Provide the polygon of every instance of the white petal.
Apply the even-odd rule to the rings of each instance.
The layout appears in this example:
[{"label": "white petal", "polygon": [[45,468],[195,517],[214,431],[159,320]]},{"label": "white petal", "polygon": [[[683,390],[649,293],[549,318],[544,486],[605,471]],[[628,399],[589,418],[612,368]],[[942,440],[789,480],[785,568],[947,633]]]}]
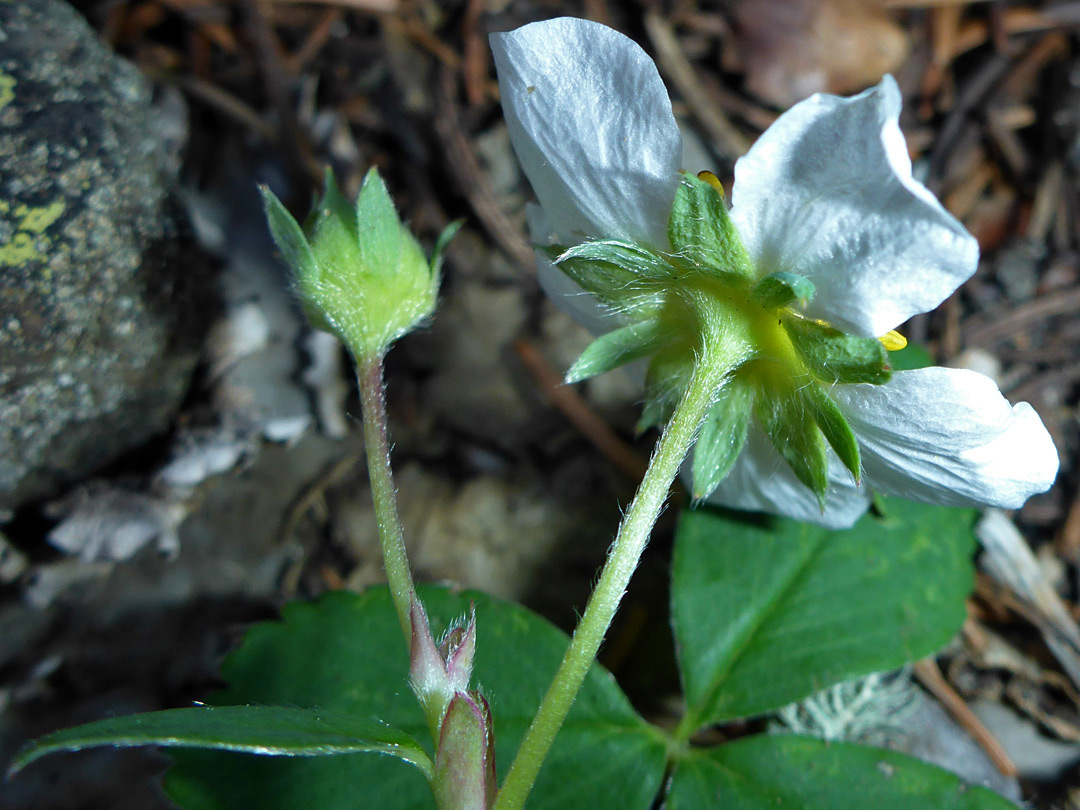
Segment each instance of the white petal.
[{"label": "white petal", "polygon": [[[851,475],[830,449],[829,454],[829,487],[826,498],[826,508],[823,514],[813,492],[798,480],[787,463],[783,461],[763,431],[756,426],[751,426],[746,446],[729,475],[705,502],[737,509],[767,512],[836,529],[850,528],[869,507],[872,496],[868,487],[855,485]],[[686,474],[690,468],[688,463],[683,467]]]},{"label": "white petal", "polygon": [[499,80],[501,100],[514,148],[539,200],[564,243],[577,243],[585,236],[629,239],[661,248],[667,246],[666,227],[678,181],[681,141],[664,85],[652,61],[638,45],[620,33],[594,22],[560,17],[490,37]]},{"label": "white petal", "polygon": [[898,122],[901,100],[895,81],[887,75],[878,86],[850,99],[818,94],[796,105],[775,122],[736,165],[732,216],[746,245],[763,274],[783,270],[806,275],[818,290],[807,311],[811,317],[823,319],[846,331],[863,336],[881,336],[914,315],[934,309],[975,271],[978,260],[978,243],[911,173],[911,164]]},{"label": "white petal", "polygon": [[1026,403],[1011,406],[991,379],[974,371],[938,367],[896,372],[888,384],[877,386],[867,384],[838,386],[831,393],[847,417],[860,443],[865,482],[878,491],[906,498],[945,505],[986,505],[1018,509],[1031,495],[1047,490],[1056,478],[1059,462],[1054,443],[1035,411]]}]

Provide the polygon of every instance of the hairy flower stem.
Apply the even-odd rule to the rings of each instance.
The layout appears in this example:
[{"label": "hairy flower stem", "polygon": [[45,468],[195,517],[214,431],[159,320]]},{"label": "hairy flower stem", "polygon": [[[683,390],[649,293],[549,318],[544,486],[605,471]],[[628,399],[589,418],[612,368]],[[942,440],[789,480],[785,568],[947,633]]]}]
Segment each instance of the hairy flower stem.
[{"label": "hairy flower stem", "polygon": [[494,810],[522,810],[546,756],[576,697],[594,660],[642,554],[671,486],[722,381],[731,368],[730,359],[724,351],[716,348],[700,359],[684,396],[658,442],[645,475],[625,515],[599,579],[563,659],[524,738],[497,797]]},{"label": "hairy flower stem", "polygon": [[387,418],[383,382],[383,352],[369,357],[357,357],[358,378],[362,409],[362,421],[369,476],[384,564],[393,601],[407,644],[411,643],[410,608],[415,595],[415,589],[407,558],[403,532],[398,512],[389,452]]}]

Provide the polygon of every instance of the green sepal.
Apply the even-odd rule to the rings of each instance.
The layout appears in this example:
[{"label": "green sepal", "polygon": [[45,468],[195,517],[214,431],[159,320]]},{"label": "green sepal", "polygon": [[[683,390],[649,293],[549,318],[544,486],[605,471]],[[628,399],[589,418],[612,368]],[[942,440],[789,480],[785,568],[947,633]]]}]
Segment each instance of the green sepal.
[{"label": "green sepal", "polygon": [[826,440],[846,467],[852,474],[856,483],[861,481],[861,463],[859,446],[852,430],[846,418],[825,390],[818,383],[811,383],[799,389],[799,393]]},{"label": "green sepal", "polygon": [[665,288],[676,278],[676,271],[662,256],[636,244],[615,240],[593,240],[572,247],[556,246],[542,248],[543,252],[565,274],[607,306],[619,311],[634,311],[651,310],[659,307]]},{"label": "green sepal", "polygon": [[668,343],[654,353],[646,373],[645,394],[642,414],[636,428],[638,433],[642,433],[652,427],[657,427],[666,423],[686,391],[693,373],[694,353],[682,342],[676,340]]},{"label": "green sepal", "polygon": [[628,242],[617,240],[589,240],[569,248],[557,248],[560,252],[555,261],[560,268],[565,261],[580,261],[613,264],[636,277],[657,281],[671,281],[675,276],[674,269],[664,257],[644,247]]},{"label": "green sepal", "polygon": [[373,273],[393,273],[401,262],[402,254],[414,240],[402,224],[383,179],[375,169],[370,169],[367,174],[356,198],[356,219],[363,231],[357,229],[356,236],[360,249],[360,261]]},{"label": "green sepal", "polygon": [[318,263],[303,230],[297,221],[268,187],[262,184],[259,188],[263,201],[265,214],[271,235],[286,262],[297,278],[309,278],[317,280],[319,273]]},{"label": "green sepal", "polygon": [[569,384],[585,380],[651,354],[662,346],[668,337],[666,332],[657,320],[645,320],[628,325],[602,335],[591,343],[566,373],[565,382]]},{"label": "green sepal", "polygon": [[458,219],[448,224],[440,234],[433,247],[429,262],[430,268],[430,280],[429,287],[433,298],[437,295],[441,280],[441,272],[447,246],[457,234],[465,223],[465,219]]},{"label": "green sepal", "polygon": [[[293,274],[294,279],[301,292],[319,283],[320,269],[319,264],[303,230],[297,221],[267,186],[260,186],[265,213],[272,238]],[[319,307],[312,304],[307,295],[301,294],[300,303],[305,315],[314,327],[323,331],[334,332],[335,328]],[[317,207],[309,218],[313,222]]]},{"label": "green sepal", "polygon": [[[319,264],[322,276],[334,276],[348,274],[361,263],[361,251],[358,245],[359,235],[357,212],[341,192],[331,171],[327,169],[324,179],[324,190],[316,205],[309,230],[310,242],[315,257]],[[306,279],[301,279],[301,284],[305,283]],[[366,178],[365,186],[369,185]]]},{"label": "green sepal", "polygon": [[880,341],[873,338],[862,338],[846,334],[826,324],[798,317],[786,317],[783,322],[793,345],[801,358],[818,378],[828,382],[885,384],[891,378],[892,370],[888,363],[888,354]]},{"label": "green sepal", "polygon": [[674,256],[701,272],[717,277],[726,282],[754,278],[753,264],[729,215],[722,194],[707,182],[689,173],[682,173],[676,192],[668,225],[668,235]]},{"label": "green sepal", "polygon": [[755,403],[755,415],[777,451],[788,464],[799,480],[814,492],[823,512],[828,484],[828,459],[826,442],[812,414],[803,405],[802,399],[797,393],[789,392],[786,396],[758,397]]},{"label": "green sepal", "polygon": [[457,234],[465,223],[465,219],[458,219],[448,224],[440,234],[436,241],[431,254],[430,261],[431,273],[435,281],[436,286],[438,286],[438,281],[444,259],[444,254],[449,243]]},{"label": "green sepal", "polygon": [[692,469],[693,500],[699,501],[708,497],[728,474],[745,445],[753,403],[753,394],[750,388],[736,379],[731,379],[721,388],[702,425],[694,450]]},{"label": "green sepal", "polygon": [[659,398],[651,397],[647,394],[643,403],[641,416],[635,426],[635,432],[639,435],[654,427],[659,427],[666,423],[673,411],[673,406],[666,400]]},{"label": "green sepal", "polygon": [[782,271],[770,275],[758,282],[752,289],[750,295],[751,299],[765,308],[774,309],[785,307],[796,301],[803,305],[812,299],[815,293],[815,285],[807,278],[790,272]]}]

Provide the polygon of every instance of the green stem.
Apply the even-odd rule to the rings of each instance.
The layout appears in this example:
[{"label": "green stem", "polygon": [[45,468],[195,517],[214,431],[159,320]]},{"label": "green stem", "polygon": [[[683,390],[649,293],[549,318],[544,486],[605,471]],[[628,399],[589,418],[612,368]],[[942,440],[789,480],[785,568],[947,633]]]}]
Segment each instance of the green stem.
[{"label": "green stem", "polygon": [[357,357],[358,378],[362,409],[362,421],[369,476],[384,564],[393,601],[407,644],[411,644],[411,630],[410,611],[415,589],[407,557],[403,532],[398,512],[390,459],[383,379],[383,354],[379,353],[367,358]]},{"label": "green stem", "polygon": [[522,810],[544,760],[582,685],[615,614],[673,482],[721,383],[731,367],[724,352],[714,352],[699,360],[688,388],[657,444],[648,469],[624,518],[599,579],[563,659],[524,738],[497,797],[494,810]]}]

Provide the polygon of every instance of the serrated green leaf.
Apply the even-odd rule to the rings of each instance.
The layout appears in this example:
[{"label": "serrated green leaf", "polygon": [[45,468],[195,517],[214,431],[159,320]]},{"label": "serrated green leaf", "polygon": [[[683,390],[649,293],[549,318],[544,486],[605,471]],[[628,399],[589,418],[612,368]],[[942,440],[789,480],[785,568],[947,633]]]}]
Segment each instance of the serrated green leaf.
[{"label": "serrated green leaf", "polygon": [[[254,702],[319,707],[341,714],[376,716],[419,738],[427,734],[427,722],[406,683],[408,658],[388,591],[380,587],[360,595],[341,593],[326,594],[318,603],[286,605],[281,622],[258,625],[250,631],[239,649],[228,657],[221,671],[231,685],[214,703]],[[172,799],[191,810],[345,810],[359,806],[391,810],[431,810],[435,805],[424,777],[389,758],[357,757],[276,760],[212,752],[181,751],[165,782]],[[600,807],[649,809],[663,777],[665,746],[659,734],[636,714],[608,672],[594,665],[542,772],[529,804],[531,810],[595,810]],[[437,636],[475,602],[479,636],[473,677],[489,700],[495,721],[496,763],[505,772],[565,650],[568,637],[530,611],[477,592],[456,593],[432,587],[419,589]]]},{"label": "serrated green leaf", "polygon": [[752,289],[750,294],[752,300],[764,307],[772,309],[785,307],[794,302],[806,303],[813,298],[815,291],[815,286],[809,279],[799,275],[782,271],[770,275],[758,282]]},{"label": "serrated green leaf", "polygon": [[704,421],[693,452],[692,475],[693,498],[698,501],[708,497],[728,474],[746,443],[747,431],[752,411],[753,397],[751,389],[736,380],[730,380],[720,391]]},{"label": "serrated green leaf", "polygon": [[13,759],[11,773],[17,771],[44,755],[60,751],[75,751],[98,746],[132,747],[150,745],[232,751],[280,757],[318,757],[360,753],[376,753],[392,756],[415,765],[430,780],[434,770],[431,760],[415,739],[401,731],[371,720],[340,716],[321,710],[274,706],[247,706],[210,706],[176,709],[106,719],[49,734],[31,743]]},{"label": "serrated green leaf", "polygon": [[801,358],[820,379],[831,382],[884,384],[891,378],[891,369],[888,362],[888,354],[880,341],[872,338],[862,338],[846,334],[826,324],[797,317],[786,317],[783,322],[792,343]]},{"label": "serrated green leaf", "polygon": [[668,225],[668,235],[674,255],[698,270],[728,281],[752,279],[755,273],[753,264],[729,215],[722,195],[709,183],[689,173],[682,173],[676,192]]},{"label": "serrated green leaf", "polygon": [[818,426],[827,442],[833,449],[857,482],[861,480],[861,466],[860,451],[857,440],[846,418],[835,403],[822,387],[816,383],[811,383],[799,389],[799,394],[812,417]]},{"label": "serrated green leaf", "polygon": [[645,320],[625,326],[602,335],[591,343],[566,373],[565,382],[569,384],[588,379],[649,355],[664,345],[668,335],[661,325],[656,320]]},{"label": "serrated green leaf", "polygon": [[693,749],[676,765],[664,807],[670,810],[857,810],[1016,810],[1016,806],[988,789],[967,785],[955,775],[902,754],[874,748],[789,735],[757,735],[709,749]]},{"label": "serrated green leaf", "polygon": [[414,241],[412,235],[405,230],[385,184],[376,168],[371,168],[366,175],[356,200],[355,215],[356,229],[354,237],[359,244],[359,260],[367,271],[374,274],[388,274],[398,272],[407,241]]},{"label": "serrated green leaf", "polygon": [[960,627],[966,614],[964,601],[972,587],[973,510],[917,504],[891,498],[887,520],[865,515],[851,530],[835,531],[784,519],[762,519],[756,523],[708,508],[682,514],[677,532],[672,573],[672,611],[689,722],[696,727],[773,711],[844,680],[897,667],[936,652]]},{"label": "serrated green leaf", "polygon": [[275,243],[295,276],[299,280],[309,279],[313,281],[318,279],[319,269],[315,256],[301,227],[277,197],[265,186],[259,186],[270,231]]},{"label": "serrated green leaf", "polygon": [[812,415],[803,405],[803,399],[796,391],[786,396],[763,396],[756,399],[754,411],[755,416],[774,447],[802,483],[814,492],[823,511],[828,483],[828,459],[825,440]]}]

